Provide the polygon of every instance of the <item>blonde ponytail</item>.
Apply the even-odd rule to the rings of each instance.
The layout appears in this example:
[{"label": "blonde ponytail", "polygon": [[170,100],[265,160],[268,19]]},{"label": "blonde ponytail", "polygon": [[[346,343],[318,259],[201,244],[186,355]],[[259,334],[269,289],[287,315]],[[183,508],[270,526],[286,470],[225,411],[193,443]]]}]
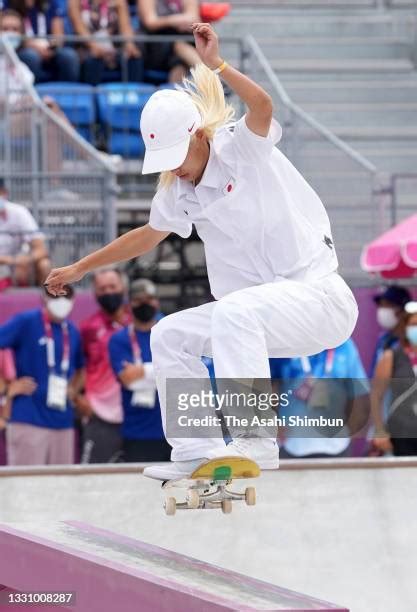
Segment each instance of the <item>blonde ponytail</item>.
[{"label": "blonde ponytail", "polygon": [[[202,63],[198,63],[190,70],[192,79],[184,78],[181,85],[177,85],[175,88],[188,94],[196,106],[202,118],[202,123],[201,128],[208,140],[212,139],[216,130],[232,120],[235,112],[232,106],[226,103],[223,88],[219,76]],[[160,174],[157,189],[170,187],[175,177],[171,172],[167,171]]]}]

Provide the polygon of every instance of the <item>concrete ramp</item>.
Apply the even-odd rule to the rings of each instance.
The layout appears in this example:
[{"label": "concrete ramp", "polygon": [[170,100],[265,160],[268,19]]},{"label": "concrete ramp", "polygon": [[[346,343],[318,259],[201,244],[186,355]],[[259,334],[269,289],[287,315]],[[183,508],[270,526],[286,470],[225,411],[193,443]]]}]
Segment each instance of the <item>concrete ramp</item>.
[{"label": "concrete ramp", "polygon": [[34,523],[0,524],[0,583],[7,588],[0,592],[0,600],[3,604],[8,591],[51,591],[74,592],[73,605],[50,606],[36,609],[98,612],[112,612],[117,609],[126,612],[172,612],[197,611],[202,612],[279,610],[292,611],[348,611],[341,607],[303,595],[143,542],[77,521],[65,521],[53,523]]}]

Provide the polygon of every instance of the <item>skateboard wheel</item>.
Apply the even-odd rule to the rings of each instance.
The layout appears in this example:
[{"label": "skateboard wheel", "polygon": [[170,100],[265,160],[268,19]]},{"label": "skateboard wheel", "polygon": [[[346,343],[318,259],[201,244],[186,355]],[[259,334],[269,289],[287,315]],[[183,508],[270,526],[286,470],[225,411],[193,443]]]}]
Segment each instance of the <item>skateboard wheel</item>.
[{"label": "skateboard wheel", "polygon": [[164,507],[166,515],[174,515],[176,512],[176,499],[172,497],[168,497],[164,503]]},{"label": "skateboard wheel", "polygon": [[199,507],[200,503],[200,499],[198,491],[197,491],[193,489],[189,489],[187,493],[186,499],[188,507],[188,508],[192,509],[196,509]]},{"label": "skateboard wheel", "polygon": [[228,514],[232,512],[232,501],[229,499],[223,499],[221,503],[221,507],[222,511],[224,514]]},{"label": "skateboard wheel", "polygon": [[245,499],[246,505],[251,506],[255,505],[256,503],[256,491],[255,487],[247,487],[245,490]]}]

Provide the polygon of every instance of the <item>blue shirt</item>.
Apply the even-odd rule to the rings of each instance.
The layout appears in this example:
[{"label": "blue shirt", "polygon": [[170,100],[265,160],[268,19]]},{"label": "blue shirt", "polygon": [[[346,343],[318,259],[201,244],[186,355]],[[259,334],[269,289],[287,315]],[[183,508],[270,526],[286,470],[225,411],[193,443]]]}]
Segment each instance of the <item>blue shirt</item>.
[{"label": "blue shirt", "polygon": [[[155,403],[153,408],[141,408],[140,406],[132,405],[132,399],[133,393],[122,385],[122,402],[124,415],[124,419],[122,425],[122,435],[124,439],[139,440],[159,440],[164,438],[160,408],[158,397],[155,391]],[[114,333],[110,340],[108,346],[110,360],[114,373],[118,377],[125,367],[125,362],[134,363],[134,357],[128,327]],[[150,346],[151,331],[144,332],[135,330],[141,353],[142,362],[146,363],[152,361]]]},{"label": "blue shirt", "polygon": [[[306,414],[310,411],[307,403],[297,397],[297,390],[309,375],[313,378],[329,378],[327,389],[331,411],[330,417],[338,417],[344,415],[346,400],[369,393],[369,386],[366,373],[360,358],[357,347],[352,339],[348,339],[347,341],[335,349],[330,371],[326,373],[326,363],[328,351],[324,351],[309,358],[311,370],[310,374],[305,373],[300,358],[294,358],[287,361],[282,368],[282,376],[284,380],[285,391],[292,390],[288,408],[280,411],[287,415],[296,414]],[[332,379],[342,379],[338,384]]]},{"label": "blue shirt", "polygon": [[[49,371],[47,360],[46,338],[41,308],[37,308],[18,314],[0,327],[0,348],[9,348],[14,351],[17,377],[30,376],[37,382],[37,388],[31,396],[19,395],[14,398],[12,408],[11,421],[24,423],[54,429],[63,429],[73,427],[74,413],[72,405],[67,401],[66,410],[62,411],[47,407],[47,394]],[[84,366],[81,344],[80,334],[72,323],[68,322],[70,349],[70,362],[67,376],[69,380],[76,371]],[[63,347],[63,338],[62,325],[55,323],[51,323],[55,349],[55,373],[60,375]]]},{"label": "blue shirt", "polygon": [[[299,425],[289,426],[290,417],[303,417],[316,418],[322,416],[329,419],[339,418],[345,420],[347,403],[355,398],[369,393],[369,386],[364,368],[356,346],[353,339],[349,339],[334,350],[332,361],[327,362],[328,372],[326,366],[329,353],[324,351],[309,358],[311,372],[306,374],[300,358],[289,359],[282,369],[283,383],[283,391],[289,392],[289,401],[288,406],[280,409],[280,416],[286,416],[288,424],[284,446],[289,453],[295,456],[304,456],[316,453],[330,455],[336,455],[345,451],[349,445],[350,431],[346,428],[330,428]],[[308,376],[318,379],[327,378],[328,382],[318,386],[318,396],[313,397],[313,405],[310,405],[310,399],[304,400],[296,394]]]},{"label": "blue shirt", "polygon": [[[53,19],[57,17],[64,17],[65,13],[64,4],[58,0],[51,0],[46,3],[45,11],[39,11],[36,7],[26,10],[27,19],[29,20],[34,35],[40,35],[42,36],[51,34],[51,24]],[[4,3],[4,8],[13,8],[13,3],[11,3],[7,0]],[[28,36],[33,34],[27,31],[26,22],[25,25],[25,32]],[[46,27],[46,33],[41,31]]]},{"label": "blue shirt", "polygon": [[[324,351],[309,358],[311,370],[311,376],[314,378],[337,378],[352,379],[353,381],[367,381],[367,375],[363,366],[357,347],[352,339],[349,339],[334,350],[334,354],[331,366],[330,372],[326,373],[326,363],[328,351]],[[300,357],[286,360],[282,367],[282,375],[286,378],[305,378],[305,375]],[[368,386],[367,382],[363,386],[358,386],[355,395],[359,395],[361,389],[363,393],[367,393]]]}]

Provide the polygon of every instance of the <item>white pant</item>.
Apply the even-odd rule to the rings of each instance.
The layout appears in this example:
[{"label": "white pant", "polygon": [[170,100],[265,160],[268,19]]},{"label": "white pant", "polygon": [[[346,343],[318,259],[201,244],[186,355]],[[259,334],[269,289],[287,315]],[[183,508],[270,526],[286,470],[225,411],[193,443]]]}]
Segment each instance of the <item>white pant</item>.
[{"label": "white pant", "polygon": [[[337,347],[350,337],[357,321],[358,309],[354,296],[344,281],[336,272],[323,279],[309,283],[287,280],[251,287],[233,292],[216,301],[170,315],[160,320],[152,330],[151,339],[152,356],[164,426],[166,422],[166,378],[208,378],[208,372],[201,360],[201,356],[213,357],[217,378],[270,378],[268,357],[297,357],[314,355],[328,348]],[[173,448],[171,460],[186,460],[204,457],[207,450],[226,446],[221,438],[166,438]]]}]

